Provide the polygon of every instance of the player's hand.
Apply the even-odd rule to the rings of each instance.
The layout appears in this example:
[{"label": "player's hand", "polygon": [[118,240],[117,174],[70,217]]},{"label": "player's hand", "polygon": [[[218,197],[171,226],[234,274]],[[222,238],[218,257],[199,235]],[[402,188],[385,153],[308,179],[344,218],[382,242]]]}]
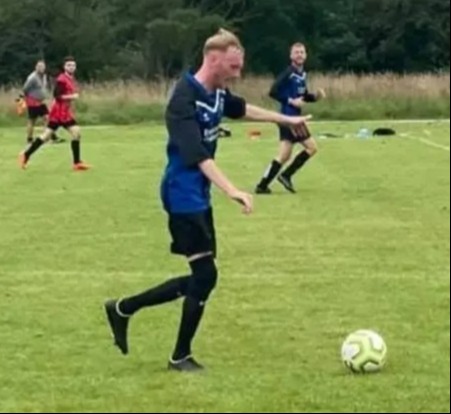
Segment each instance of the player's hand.
[{"label": "player's hand", "polygon": [[308,115],[306,116],[305,116],[288,117],[287,121],[287,125],[291,130],[294,135],[300,137],[306,137],[306,135],[309,135],[308,128],[306,128],[306,123],[314,117],[312,115]]},{"label": "player's hand", "polygon": [[302,108],[305,104],[305,102],[303,98],[301,96],[300,98],[292,99],[289,100],[290,105],[295,107],[298,108]]},{"label": "player's hand", "polygon": [[317,100],[319,101],[327,98],[327,95],[324,89],[319,89],[316,94]]},{"label": "player's hand", "polygon": [[251,194],[237,190],[235,191],[229,195],[230,198],[243,206],[243,213],[247,215],[251,214],[253,212],[254,208],[254,204],[253,197]]},{"label": "player's hand", "polygon": [[78,93],[74,93],[72,96],[73,101],[74,100],[78,100],[79,98],[79,94]]},{"label": "player's hand", "polygon": [[287,117],[286,122],[287,126],[295,129],[303,125],[304,125],[314,117],[312,115],[308,115],[306,116],[299,116]]}]

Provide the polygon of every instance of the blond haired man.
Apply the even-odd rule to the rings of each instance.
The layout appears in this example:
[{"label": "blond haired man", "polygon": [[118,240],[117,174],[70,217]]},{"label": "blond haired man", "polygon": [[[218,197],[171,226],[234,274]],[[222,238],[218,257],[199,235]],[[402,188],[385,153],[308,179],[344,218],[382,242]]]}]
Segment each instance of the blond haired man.
[{"label": "blond haired man", "polygon": [[216,237],[210,195],[211,182],[217,186],[231,200],[239,204],[244,214],[251,214],[253,210],[253,199],[251,195],[238,189],[219,168],[214,160],[218,142],[220,122],[223,116],[233,119],[247,118],[256,121],[267,121],[286,125],[296,130],[303,129],[306,119],[301,117],[289,117],[247,104],[244,99],[233,95],[227,88],[227,81],[240,77],[244,62],[244,50],[238,38],[228,31],[222,30],[205,42],[203,64],[197,72],[185,74],[175,87],[166,112],[166,121],[169,137],[167,150],[168,164],[162,181],[161,194],[164,208],[169,218],[169,229],[172,239],[171,252],[186,257],[190,270],[189,275],[171,279],[160,285],[137,295],[120,300],[112,300],[106,303],[106,311],[116,344],[125,355],[129,352],[127,333],[130,318],[141,310],[184,298],[181,322],[177,342],[169,363],[169,370],[189,372],[203,370],[202,366],[193,358],[191,345],[202,318],[208,300],[217,283],[218,273],[215,261],[216,255]]}]

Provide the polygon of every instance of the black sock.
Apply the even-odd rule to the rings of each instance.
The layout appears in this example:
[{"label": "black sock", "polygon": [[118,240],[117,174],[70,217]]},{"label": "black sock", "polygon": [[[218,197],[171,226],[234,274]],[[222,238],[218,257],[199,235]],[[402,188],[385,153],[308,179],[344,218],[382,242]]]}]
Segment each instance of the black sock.
[{"label": "black sock", "polygon": [[186,276],[170,280],[161,285],[144,292],[138,295],[122,300],[119,305],[119,309],[124,315],[131,316],[143,308],[155,306],[170,302],[186,295],[190,276]]},{"label": "black sock", "polygon": [[44,144],[44,141],[40,138],[38,137],[32,142],[30,146],[25,152],[25,156],[27,160]]},{"label": "black sock", "polygon": [[290,166],[284,171],[282,175],[287,178],[289,179],[298,171],[303,167],[310,158],[310,154],[306,151],[304,151],[298,155],[294,160]]},{"label": "black sock", "polygon": [[33,141],[33,137],[32,136],[28,136],[27,139],[27,141],[28,143],[32,143]]},{"label": "black sock", "polygon": [[72,148],[73,158],[74,164],[78,164],[81,162],[80,153],[80,140],[72,140],[71,146]]},{"label": "black sock", "polygon": [[263,188],[267,188],[276,177],[279,173],[283,165],[276,160],[273,160],[271,164],[266,171],[264,176],[258,186],[258,187]]},{"label": "black sock", "polygon": [[179,361],[191,355],[191,344],[193,339],[200,324],[205,308],[205,303],[188,296],[185,300],[183,305],[182,318],[177,342],[175,350],[172,357],[173,361]]},{"label": "black sock", "polygon": [[172,357],[174,361],[179,361],[191,355],[191,344],[200,325],[201,320],[204,313],[206,302],[216,282],[213,283],[206,291],[202,289],[199,292],[199,287],[203,286],[205,282],[209,279],[208,275],[215,273],[217,279],[217,272],[213,257],[206,257],[190,263],[193,276],[188,287],[186,298],[184,302],[181,321],[175,350]]}]

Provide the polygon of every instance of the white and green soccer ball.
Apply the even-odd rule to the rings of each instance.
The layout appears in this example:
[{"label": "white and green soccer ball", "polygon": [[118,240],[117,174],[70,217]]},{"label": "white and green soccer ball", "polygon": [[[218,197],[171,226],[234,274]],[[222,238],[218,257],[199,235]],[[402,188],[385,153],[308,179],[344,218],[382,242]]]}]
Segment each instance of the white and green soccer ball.
[{"label": "white and green soccer ball", "polygon": [[385,365],[387,357],[387,347],[383,338],[376,332],[369,330],[359,330],[348,336],[342,346],[341,355],[343,362],[348,369],[355,373],[372,373],[379,372]]}]

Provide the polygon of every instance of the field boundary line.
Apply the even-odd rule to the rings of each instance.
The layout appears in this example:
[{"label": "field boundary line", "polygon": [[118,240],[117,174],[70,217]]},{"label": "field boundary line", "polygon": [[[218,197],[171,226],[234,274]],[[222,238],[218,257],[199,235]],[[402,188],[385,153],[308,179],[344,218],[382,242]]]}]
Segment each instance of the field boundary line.
[{"label": "field boundary line", "polygon": [[417,138],[406,135],[405,137],[413,141],[421,142],[422,143],[428,146],[440,149],[449,153],[450,151],[450,147],[448,146],[442,145],[427,139],[423,138]]}]

